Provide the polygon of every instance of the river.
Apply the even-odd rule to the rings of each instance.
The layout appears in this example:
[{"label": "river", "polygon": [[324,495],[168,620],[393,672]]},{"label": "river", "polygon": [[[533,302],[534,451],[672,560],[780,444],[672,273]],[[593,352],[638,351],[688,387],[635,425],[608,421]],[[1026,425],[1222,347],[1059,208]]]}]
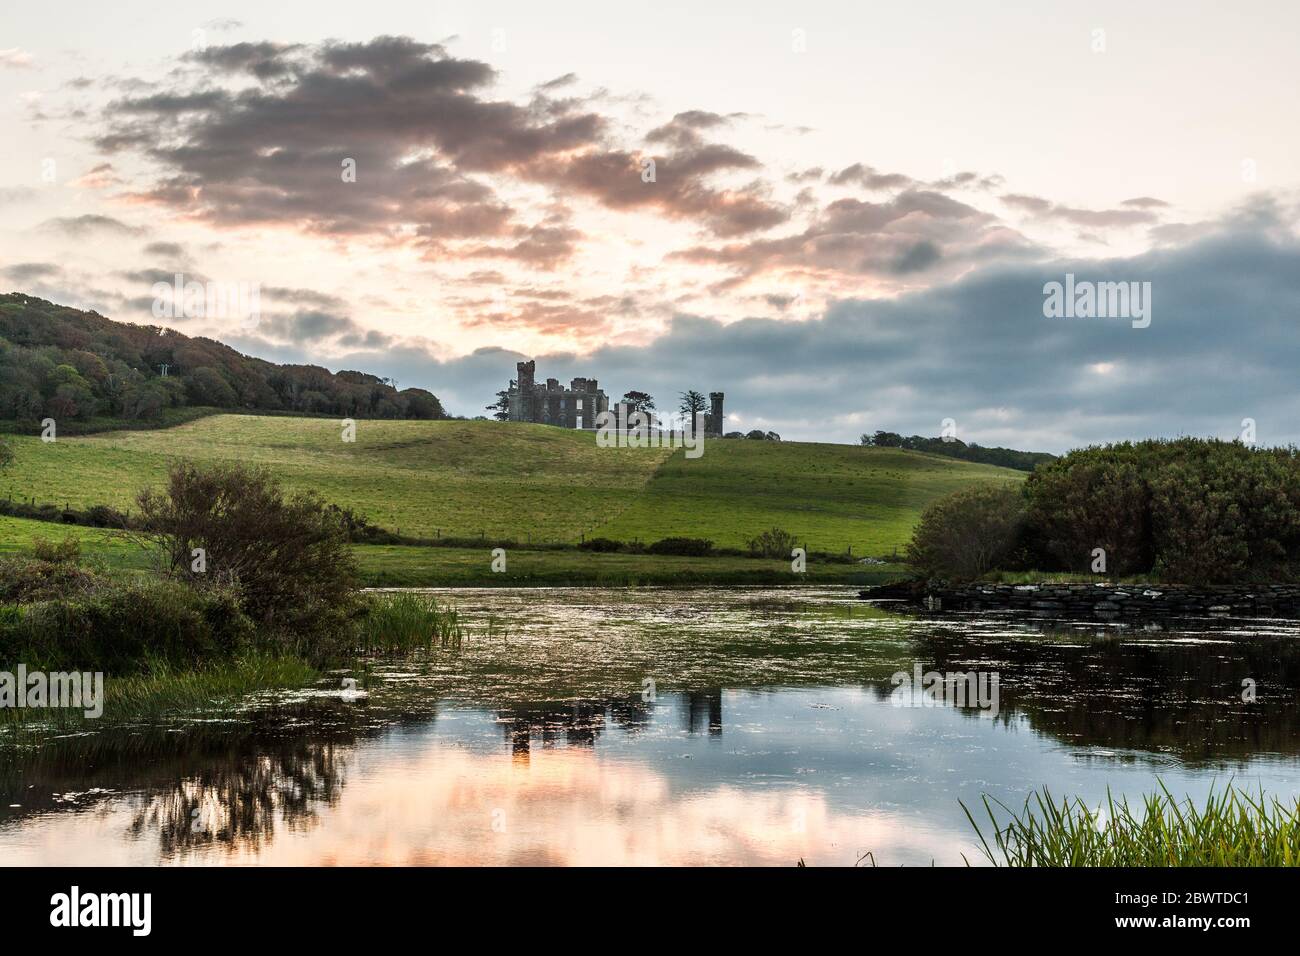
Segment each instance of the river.
[{"label": "river", "polygon": [[[862,601],[849,588],[481,589],[433,592],[458,607],[470,630],[461,645],[410,659],[369,661],[364,695],[344,689],[345,673],[329,674],[316,689],[252,697],[234,712],[197,714],[165,725],[96,726],[21,752],[0,750],[0,864],[273,864],[593,864],[956,865],[984,863],[962,802],[981,815],[984,795],[1018,808],[1036,787],[1101,805],[1108,793],[1136,800],[1162,782],[1175,794],[1199,799],[1228,783],[1284,798],[1300,794],[1300,621],[1204,619],[1163,627],[1041,621],[980,613],[929,615]],[[994,676],[997,694],[955,702],[899,692],[895,675],[932,672]]]}]

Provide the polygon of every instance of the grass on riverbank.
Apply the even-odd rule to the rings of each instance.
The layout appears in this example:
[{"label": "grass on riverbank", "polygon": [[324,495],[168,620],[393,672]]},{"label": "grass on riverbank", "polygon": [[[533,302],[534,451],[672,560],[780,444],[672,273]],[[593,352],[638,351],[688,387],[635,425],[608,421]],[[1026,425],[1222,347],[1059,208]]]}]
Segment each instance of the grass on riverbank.
[{"label": "grass on riverbank", "polygon": [[304,687],[320,676],[313,667],[299,658],[287,655],[258,652],[250,652],[236,658],[183,669],[155,660],[142,673],[121,677],[105,676],[103,714],[98,718],[87,718],[80,708],[0,708],[0,726],[23,732],[45,732],[81,727],[88,729],[134,720],[159,720],[181,715],[191,716],[214,711],[228,715],[247,695],[258,692]]},{"label": "grass on riverbank", "polygon": [[401,592],[370,595],[368,612],[358,626],[358,651],[363,654],[409,652],[422,649],[427,650],[437,646],[459,646],[463,638],[463,631],[458,610],[451,606],[441,605],[433,595]]},{"label": "grass on riverbank", "polygon": [[[505,573],[492,572],[490,548],[434,548],[404,545],[356,545],[354,549],[365,587],[545,586],[672,586],[790,584],[837,584],[867,586],[896,579],[903,573],[900,566],[808,562],[806,574],[793,574],[789,561],[740,557],[699,557],[562,550],[508,550]],[[108,530],[0,516],[0,555],[30,552],[36,538],[58,541],[68,534],[79,540],[87,563],[111,572],[142,573],[150,569],[149,553],[131,541]]]},{"label": "grass on riverbank", "polygon": [[[1032,794],[1019,814],[987,796],[982,800],[991,830],[992,846],[969,808],[961,804],[979,838],[983,855],[994,865],[1012,867],[1247,867],[1300,865],[1300,797],[1288,804],[1260,793],[1258,798],[1229,784],[1220,793],[1211,792],[1201,808],[1188,800],[1178,801],[1161,780],[1159,792],[1145,797],[1141,808],[1133,809],[1125,798],[1117,802],[1108,794],[1106,805],[1093,811],[1079,798],[1056,801],[1046,789]],[[998,811],[1011,816],[1007,824],[999,824]]]}]

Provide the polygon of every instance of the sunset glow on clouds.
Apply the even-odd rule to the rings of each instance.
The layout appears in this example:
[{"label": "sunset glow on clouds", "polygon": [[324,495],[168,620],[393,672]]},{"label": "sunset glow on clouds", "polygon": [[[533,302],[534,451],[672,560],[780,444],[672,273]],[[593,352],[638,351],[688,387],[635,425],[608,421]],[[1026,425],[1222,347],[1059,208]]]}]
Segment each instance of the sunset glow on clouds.
[{"label": "sunset glow on clouds", "polygon": [[[1295,252],[1295,183],[1281,174],[1297,150],[1293,131],[1263,141],[1261,110],[1288,69],[1223,31],[1218,48],[1236,71],[1204,78],[1195,57],[1148,51],[1187,83],[1179,94],[1136,51],[1153,30],[1150,20],[1100,4],[1107,49],[1097,52],[1090,19],[1037,25],[1027,14],[970,25],[969,44],[985,44],[985,72],[965,69],[965,47],[887,78],[880,71],[899,62],[887,39],[920,27],[892,12],[873,26],[835,5],[794,10],[764,5],[733,31],[672,33],[672,10],[659,11],[635,47],[634,30],[577,38],[540,25],[535,10],[497,11],[492,25],[461,8],[445,24],[387,4],[366,16],[392,32],[238,9],[218,20],[175,13],[129,44],[85,24],[59,39],[17,29],[0,51],[0,127],[17,147],[0,164],[0,272],[7,287],[128,321],[153,323],[151,286],[172,276],[261,284],[263,321],[251,331],[226,320],[161,320],[270,359],[369,369],[438,392],[452,412],[475,415],[526,355],[559,374],[586,369],[616,389],[724,388],[738,421],[799,437],[850,440],[871,426],[932,433],[943,416],[970,425],[963,438],[1051,448],[1135,429],[1210,429],[1201,419],[1128,421],[1115,433],[1132,340],[1116,339],[1079,365],[1077,341],[1046,351],[1032,295],[1069,263],[1122,273],[1148,264],[1171,273],[1202,244],[1241,236],[1288,256]],[[990,396],[956,370],[924,393],[894,366],[872,370],[873,394],[851,394],[869,356],[926,348],[929,359],[1000,315],[1008,365],[1065,363],[1046,378],[1046,404],[1064,404],[1055,423],[1032,422],[1027,381]],[[1191,129],[1173,165],[1163,118],[1133,123],[1124,90],[1186,104],[1217,129],[1201,143]],[[1019,275],[1030,291],[1023,313],[999,312],[1004,303],[968,298],[941,318],[930,306],[965,285],[972,295]],[[730,365],[687,374],[672,360],[708,342]],[[779,374],[808,386],[769,404],[762,383]],[[1176,289],[1156,290],[1157,325],[1177,322]],[[831,349],[836,315],[854,314],[859,338]],[[1105,379],[1113,391],[1095,400],[1064,390],[1065,383]],[[1226,82],[1250,91],[1250,104],[1234,107],[1220,90]],[[1285,284],[1264,319],[1291,300]],[[871,46],[871,56],[854,56],[849,37]],[[1025,136],[1011,143],[1004,130],[1014,118]],[[891,328],[878,315],[919,316]],[[1073,120],[1051,104],[1076,104]]]}]

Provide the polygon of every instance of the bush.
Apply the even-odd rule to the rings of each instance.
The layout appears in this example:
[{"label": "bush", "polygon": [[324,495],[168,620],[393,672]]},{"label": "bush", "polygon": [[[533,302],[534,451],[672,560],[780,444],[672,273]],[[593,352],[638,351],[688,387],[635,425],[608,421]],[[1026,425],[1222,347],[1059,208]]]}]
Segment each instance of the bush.
[{"label": "bush", "polygon": [[1187,438],[1175,440],[1117,444],[1080,449],[1036,470],[1025,482],[1031,535],[1046,569],[1089,570],[1093,548],[1105,549],[1107,573],[1118,576],[1155,572],[1167,580],[1190,584],[1295,579],[1300,571],[1300,452],[1295,449],[1254,449],[1237,442]]},{"label": "bush", "polygon": [[1025,508],[1021,487],[1002,484],[980,486],[955,493],[933,503],[924,512],[905,553],[905,562],[927,577],[955,581],[971,581],[1002,565],[1017,550],[1025,525]]},{"label": "bush", "polygon": [[0,558],[0,603],[23,603],[89,595],[103,584],[97,576],[69,562],[53,563],[37,559],[19,558]]},{"label": "bush", "polygon": [[1106,550],[1106,571],[1119,577],[1150,570],[1153,559],[1153,547],[1149,490],[1145,479],[1149,471],[1128,444],[1077,452],[1037,468],[1026,481],[1029,521],[1034,530],[1037,547],[1052,566],[1075,572],[1090,572],[1096,547]]},{"label": "bush", "polygon": [[623,543],[602,537],[600,537],[583,540],[579,545],[579,549],[594,552],[603,553],[616,552],[622,550]]},{"label": "bush", "polygon": [[709,540],[684,537],[669,537],[657,541],[646,548],[646,553],[661,555],[707,556],[712,552],[713,542]]},{"label": "bush", "polygon": [[747,547],[751,553],[771,558],[790,558],[792,550],[796,547],[796,540],[793,534],[778,528],[772,528],[747,541]]},{"label": "bush", "polygon": [[[203,588],[214,582],[229,582],[238,588],[242,608],[255,623],[313,640],[304,650],[324,650],[326,638],[342,636],[361,609],[356,588],[357,573],[344,521],[312,493],[286,495],[269,471],[235,464],[204,466],[181,462],[171,468],[164,493],[147,490],[139,496],[141,530],[158,546],[167,576]],[[195,549],[203,549],[203,564],[196,567]]]},{"label": "bush", "polygon": [[80,560],[81,552],[80,540],[71,535],[67,535],[61,542],[53,543],[42,537],[34,537],[32,545],[32,552],[37,560],[54,564],[67,563],[75,563]]},{"label": "bush", "polygon": [[95,505],[85,510],[80,517],[79,523],[94,527],[124,529],[128,527],[128,520],[125,514],[107,505]]},{"label": "bush", "polygon": [[20,619],[0,627],[0,658],[23,661],[50,669],[102,670],[118,675],[144,669],[153,659],[184,666],[220,656],[229,656],[252,643],[255,630],[240,608],[237,593],[227,588],[211,588],[200,592],[176,582],[155,581],[116,587],[106,587],[82,597],[56,599],[28,605]]}]

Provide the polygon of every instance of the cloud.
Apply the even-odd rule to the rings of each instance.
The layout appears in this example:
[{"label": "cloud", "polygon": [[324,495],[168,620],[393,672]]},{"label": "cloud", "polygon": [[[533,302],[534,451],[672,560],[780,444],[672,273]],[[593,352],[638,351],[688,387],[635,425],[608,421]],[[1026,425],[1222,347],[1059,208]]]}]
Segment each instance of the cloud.
[{"label": "cloud", "polygon": [[17,48],[0,49],[0,67],[15,69],[35,68],[35,58],[28,52]]},{"label": "cloud", "polygon": [[0,272],[7,278],[22,283],[28,283],[34,280],[54,277],[61,273],[61,268],[53,263],[37,262],[28,262],[26,263],[19,263],[3,268]]},{"label": "cloud", "polygon": [[1063,221],[1074,225],[1094,228],[1103,227],[1124,227],[1158,222],[1158,215],[1150,210],[1168,205],[1162,201],[1146,197],[1127,200],[1120,205],[1124,208],[1104,210],[1093,210],[1061,205],[1039,197],[1021,194],[1005,194],[1000,197],[1004,204],[1038,218]]},{"label": "cloud", "polygon": [[142,227],[135,227],[109,216],[98,214],[85,214],[74,217],[56,217],[42,222],[36,229],[45,232],[56,233],[69,238],[79,239],[94,235],[138,236],[146,233]]},{"label": "cloud", "polygon": [[886,174],[880,173],[870,166],[858,162],[831,175],[827,181],[834,185],[858,184],[869,190],[904,188],[914,184],[911,177],[896,173]]},{"label": "cloud", "polygon": [[144,254],[166,258],[182,258],[185,254],[184,248],[180,243],[159,241],[149,243],[143,247]]},{"label": "cloud", "polygon": [[[678,315],[660,339],[633,345],[606,345],[583,357],[564,352],[534,356],[492,348],[444,362],[422,349],[409,348],[375,356],[369,369],[439,393],[454,412],[473,415],[513,374],[515,360],[535,357],[547,376],[596,376],[610,393],[635,388],[666,396],[689,388],[724,391],[734,424],[775,430],[788,438],[848,441],[877,428],[928,435],[938,434],[943,418],[954,418],[962,440],[1055,452],[1098,441],[1184,434],[1234,436],[1246,416],[1257,420],[1261,441],[1271,445],[1300,441],[1300,396],[1292,386],[1300,352],[1293,319],[1300,310],[1300,242],[1290,224],[1276,221],[1267,235],[1225,220],[1215,233],[1183,248],[1156,250],[1128,258],[1060,260],[980,270],[957,281],[885,300],[846,300],[809,322],[751,318],[729,324],[698,316]],[[1043,285],[1068,273],[1093,281],[1150,281],[1153,292],[1152,324],[1143,330],[1122,319],[1050,319],[1043,317]],[[581,313],[558,308],[534,312],[534,321],[581,325]]]},{"label": "cloud", "polygon": [[15,187],[0,187],[0,206],[30,201],[37,195],[37,191],[31,187],[21,186]]},{"label": "cloud", "polygon": [[[614,209],[645,211],[702,224],[717,236],[737,236],[785,222],[789,212],[771,199],[765,184],[721,185],[710,181],[719,174],[761,170],[758,159],[724,143],[706,141],[702,133],[724,127],[732,118],[698,110],[680,112],[645,138],[667,151],[650,156],[619,143],[609,120],[580,98],[555,99],[550,93],[573,82],[568,74],[541,86],[525,104],[490,97],[497,72],[483,61],[453,57],[440,45],[389,36],[358,43],[280,44],[264,41],[207,47],[184,56],[197,78],[179,79],[115,100],[107,107],[97,143],[103,151],[145,154],[164,174],[134,197],[168,205],[221,225],[286,224],[303,231],[415,243],[438,255],[495,257],[517,246],[522,260],[550,266],[564,246],[550,245],[545,256],[532,256],[533,243],[518,244],[522,234],[534,228],[496,190],[503,184],[534,184],[549,188],[555,201],[584,197]],[[642,176],[645,157],[658,164],[656,181],[648,184]],[[355,182],[347,181],[343,168],[355,170]]]},{"label": "cloud", "polygon": [[881,203],[848,198],[829,203],[803,232],[780,237],[759,239],[718,246],[697,246],[674,253],[674,257],[691,262],[729,266],[739,279],[747,280],[769,272],[794,271],[889,279],[944,267],[950,276],[981,261],[999,257],[1020,258],[1035,250],[1022,236],[1002,226],[996,217],[938,192],[924,189],[908,189]]}]

